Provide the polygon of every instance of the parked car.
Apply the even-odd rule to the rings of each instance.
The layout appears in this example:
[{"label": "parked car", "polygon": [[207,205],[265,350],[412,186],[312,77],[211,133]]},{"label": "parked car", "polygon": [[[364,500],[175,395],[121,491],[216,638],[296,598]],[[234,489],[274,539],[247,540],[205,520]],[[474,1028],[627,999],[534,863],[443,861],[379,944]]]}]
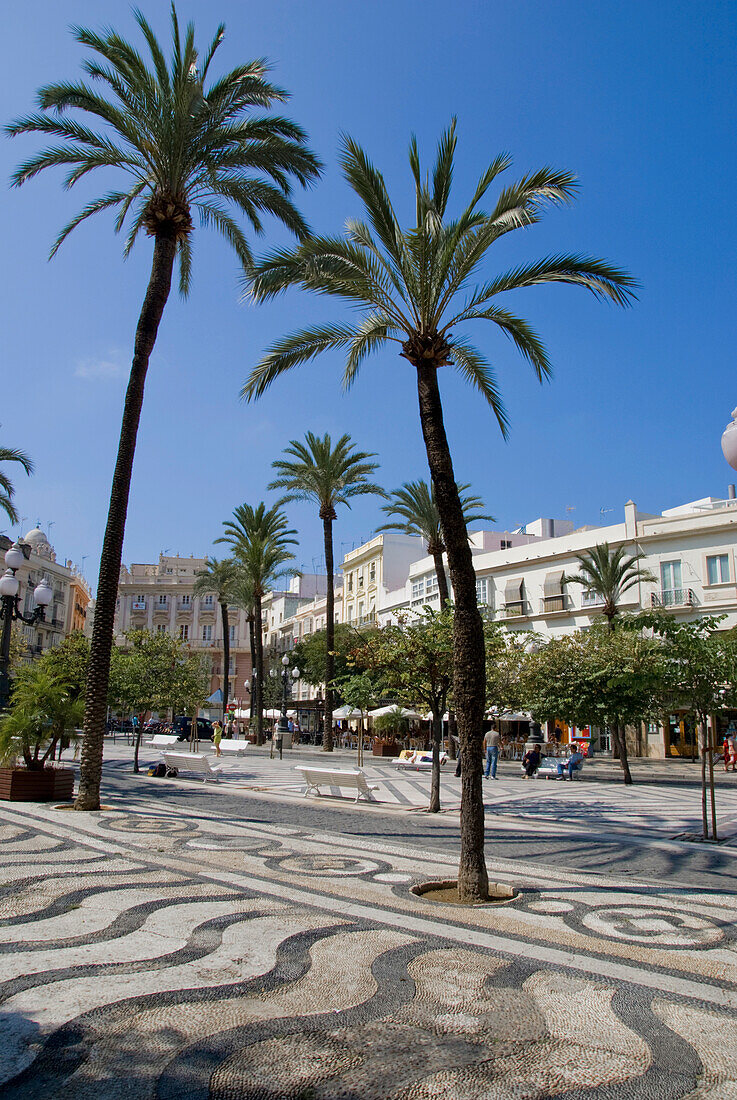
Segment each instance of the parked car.
[{"label": "parked car", "polygon": [[[186,741],[190,740],[192,723],[191,717],[185,716],[177,716],[173,722],[171,728],[172,733],[177,736],[178,741]],[[213,736],[213,726],[210,720],[197,717],[197,737],[201,740],[212,740]]]}]

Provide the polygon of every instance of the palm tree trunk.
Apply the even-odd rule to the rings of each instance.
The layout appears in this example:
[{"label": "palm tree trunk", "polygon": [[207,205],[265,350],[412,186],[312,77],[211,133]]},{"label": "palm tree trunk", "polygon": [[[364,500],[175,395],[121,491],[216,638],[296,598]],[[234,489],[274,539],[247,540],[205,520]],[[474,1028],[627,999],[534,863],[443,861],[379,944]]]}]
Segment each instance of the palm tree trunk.
[{"label": "palm tree trunk", "polygon": [[223,632],[223,686],[222,693],[223,697],[222,714],[223,728],[225,728],[225,720],[229,693],[228,689],[229,669],[230,649],[229,626],[228,608],[226,603],[221,602],[220,604]]},{"label": "palm tree trunk", "polygon": [[442,735],[442,717],[444,705],[442,702],[440,712],[433,708],[432,719],[432,758],[431,787],[429,807],[429,812],[436,813],[441,810],[440,797],[440,750]]},{"label": "palm tree trunk", "polygon": [[264,742],[263,727],[263,677],[264,673],[263,660],[263,645],[262,606],[261,595],[257,593],[254,597],[254,619],[256,669],[257,673],[256,682],[253,686],[255,690],[251,701],[256,703],[256,744],[261,746]]},{"label": "palm tree trunk", "polygon": [[113,642],[114,620],[132,469],[149,359],[156,340],[159,325],[170,291],[176,245],[173,239],[156,237],[151,273],[137,327],[131,371],[125,400],[117,458],[112,484],[108,516],[101,557],[85,697],[84,735],[81,753],[79,791],[74,805],[77,810],[99,810],[103,750],[111,651]]},{"label": "palm tree trunk", "polygon": [[332,533],[332,518],[323,518],[325,559],[327,576],[326,611],[326,639],[324,728],[322,750],[326,752],[333,752],[333,700],[332,683],[334,676],[334,638],[335,634],[334,615],[334,598],[333,581],[334,559]]},{"label": "palm tree trunk", "polygon": [[444,609],[450,597],[448,583],[444,565],[443,555],[442,551],[437,550],[432,553],[438,586],[440,605],[440,610]]},{"label": "palm tree trunk", "polygon": [[258,676],[254,676],[254,672],[257,668],[256,657],[255,628],[255,617],[253,613],[248,615],[249,638],[249,642],[251,665],[251,698],[248,729],[249,735],[254,731],[250,728],[253,720],[255,698],[257,691],[257,682]]},{"label": "palm tree trunk", "polygon": [[416,363],[420,415],[429,466],[437,501],[455,601],[453,633],[454,697],[463,763],[460,820],[461,845],[458,876],[458,889],[461,902],[485,901],[488,895],[488,878],[484,856],[484,815],[480,761],[485,693],[485,651],[482,620],[477,606],[475,574],[462,507],[455,478],[445,428],[435,365],[425,362]]}]

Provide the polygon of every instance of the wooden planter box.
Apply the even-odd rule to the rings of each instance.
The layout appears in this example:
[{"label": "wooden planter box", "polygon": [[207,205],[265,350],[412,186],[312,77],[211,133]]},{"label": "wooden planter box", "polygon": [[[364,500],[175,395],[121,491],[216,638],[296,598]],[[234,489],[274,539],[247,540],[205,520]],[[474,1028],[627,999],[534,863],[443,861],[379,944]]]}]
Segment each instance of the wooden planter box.
[{"label": "wooden planter box", "polygon": [[398,757],[401,751],[400,745],[396,741],[374,740],[373,749],[373,755],[380,757]]},{"label": "wooden planter box", "polygon": [[73,769],[63,768],[46,768],[35,770],[5,767],[0,769],[0,800],[21,801],[47,801],[68,800],[73,797],[74,775]]}]

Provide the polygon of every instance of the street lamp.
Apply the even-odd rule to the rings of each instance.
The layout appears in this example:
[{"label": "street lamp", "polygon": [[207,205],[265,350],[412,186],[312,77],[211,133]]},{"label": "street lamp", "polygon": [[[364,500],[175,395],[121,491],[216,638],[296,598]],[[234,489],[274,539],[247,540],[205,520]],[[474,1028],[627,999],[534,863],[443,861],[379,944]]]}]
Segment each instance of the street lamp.
[{"label": "street lamp", "polygon": [[53,591],[46,577],[34,589],[34,609],[28,617],[20,611],[20,581],[15,574],[25,560],[25,556],[19,544],[15,543],[5,553],[6,572],[0,578],[0,620],[2,620],[2,635],[0,641],[0,712],[8,706],[10,691],[9,662],[10,658],[10,641],[12,622],[18,620],[30,625],[44,620],[46,608],[53,598]]},{"label": "street lamp", "polygon": [[732,420],[727,426],[722,434],[721,441],[722,451],[727,462],[733,469],[737,469],[737,408],[732,411]]},{"label": "street lamp", "polygon": [[[288,655],[286,654],[281,658],[282,670],[281,674],[282,686],[282,699],[281,714],[278,720],[276,729],[276,733],[282,736],[288,732],[287,714],[286,716],[288,697],[288,687],[291,693],[290,680],[290,672],[292,681],[296,682],[300,675],[300,670],[296,667],[290,668],[290,663]],[[272,668],[269,674],[272,679],[276,679],[279,675],[277,669]]]}]

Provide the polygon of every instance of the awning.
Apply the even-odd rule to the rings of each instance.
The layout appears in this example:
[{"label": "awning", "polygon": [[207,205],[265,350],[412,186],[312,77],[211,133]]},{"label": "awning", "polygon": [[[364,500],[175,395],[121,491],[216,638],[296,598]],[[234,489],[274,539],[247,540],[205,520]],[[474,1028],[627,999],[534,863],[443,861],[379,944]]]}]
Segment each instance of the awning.
[{"label": "awning", "polygon": [[506,581],[504,593],[505,604],[511,604],[523,602],[523,596],[522,594],[524,581],[522,577]]},{"label": "awning", "polygon": [[222,704],[223,700],[223,694],[222,690],[218,688],[207,698],[207,703],[214,704]]},{"label": "awning", "polygon": [[544,582],[544,597],[550,597],[559,596],[563,594],[563,583],[564,571],[560,570],[546,574]]}]

